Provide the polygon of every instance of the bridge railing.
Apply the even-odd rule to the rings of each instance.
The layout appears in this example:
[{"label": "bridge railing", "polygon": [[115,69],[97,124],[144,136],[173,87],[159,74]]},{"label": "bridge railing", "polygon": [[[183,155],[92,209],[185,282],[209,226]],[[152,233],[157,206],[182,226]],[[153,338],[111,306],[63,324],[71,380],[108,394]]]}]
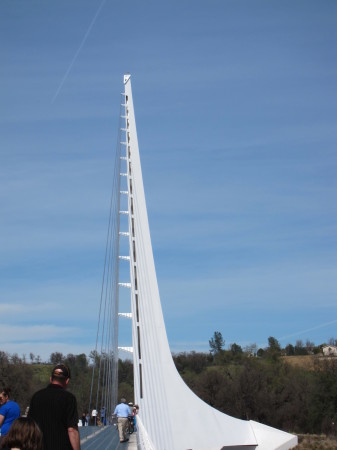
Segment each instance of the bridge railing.
[{"label": "bridge railing", "polygon": [[155,450],[155,448],[141,420],[138,416],[136,416],[137,434],[137,440],[138,448],[141,450]]}]

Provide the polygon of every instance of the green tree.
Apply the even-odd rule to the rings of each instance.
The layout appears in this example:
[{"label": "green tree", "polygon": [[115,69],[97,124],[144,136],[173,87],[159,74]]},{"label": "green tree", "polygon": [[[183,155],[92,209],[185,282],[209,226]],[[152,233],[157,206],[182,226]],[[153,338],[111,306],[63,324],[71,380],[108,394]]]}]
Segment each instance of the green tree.
[{"label": "green tree", "polygon": [[268,339],[268,347],[270,351],[275,351],[279,352],[281,351],[281,347],[279,342],[278,341],[275,337],[270,336]]},{"label": "green tree", "polygon": [[281,354],[281,348],[280,344],[276,338],[271,336],[268,338],[268,342],[267,357],[268,357],[276,361]]},{"label": "green tree", "polygon": [[308,353],[307,348],[305,348],[302,340],[298,340],[296,341],[295,350],[295,355],[307,355]]},{"label": "green tree", "polygon": [[210,352],[214,355],[221,353],[225,344],[225,341],[222,336],[221,332],[217,331],[215,331],[213,337],[209,340]]},{"label": "green tree", "polygon": [[243,352],[242,347],[239,345],[235,343],[233,343],[232,345],[231,343],[230,349],[233,355],[241,355]]},{"label": "green tree", "polygon": [[199,378],[198,376],[197,383],[195,389],[198,395],[206,402],[210,405],[219,408],[221,404],[222,392],[226,384],[226,379],[224,375],[219,371],[215,368],[202,373]]},{"label": "green tree", "polygon": [[181,373],[185,373],[188,369],[196,373],[200,373],[206,368],[209,363],[209,355],[205,353],[197,352],[193,351],[189,353],[185,352],[180,353],[176,355],[173,355],[173,359],[175,363],[177,370]]},{"label": "green tree", "polygon": [[285,351],[287,356],[291,356],[295,355],[295,349],[293,345],[292,344],[289,344],[285,347]]}]

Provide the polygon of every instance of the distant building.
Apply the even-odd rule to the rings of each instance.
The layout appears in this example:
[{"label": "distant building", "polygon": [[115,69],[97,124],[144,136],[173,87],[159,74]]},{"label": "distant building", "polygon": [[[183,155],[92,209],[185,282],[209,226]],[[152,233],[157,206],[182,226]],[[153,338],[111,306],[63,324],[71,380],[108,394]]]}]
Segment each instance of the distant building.
[{"label": "distant building", "polygon": [[337,356],[337,347],[332,345],[325,345],[322,349],[324,357],[325,356]]}]

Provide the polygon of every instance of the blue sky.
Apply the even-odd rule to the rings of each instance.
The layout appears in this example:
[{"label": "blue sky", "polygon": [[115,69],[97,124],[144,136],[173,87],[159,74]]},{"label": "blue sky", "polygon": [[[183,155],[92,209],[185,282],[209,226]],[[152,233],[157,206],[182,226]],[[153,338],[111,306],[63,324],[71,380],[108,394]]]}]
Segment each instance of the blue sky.
[{"label": "blue sky", "polygon": [[208,350],[208,341],[215,331],[221,331],[226,343],[266,345],[269,335],[278,338],[282,345],[308,339],[318,344],[337,336],[337,310],[336,229],[337,55],[336,2],[247,0],[147,2],[100,0],[61,0],[57,2],[2,0],[0,7],[0,153],[0,158],[0,349],[12,353],[39,354],[45,360],[54,351],[88,354],[94,348],[100,295],[118,119],[123,73],[131,72],[139,142],[155,262],[169,342],[173,351]]}]

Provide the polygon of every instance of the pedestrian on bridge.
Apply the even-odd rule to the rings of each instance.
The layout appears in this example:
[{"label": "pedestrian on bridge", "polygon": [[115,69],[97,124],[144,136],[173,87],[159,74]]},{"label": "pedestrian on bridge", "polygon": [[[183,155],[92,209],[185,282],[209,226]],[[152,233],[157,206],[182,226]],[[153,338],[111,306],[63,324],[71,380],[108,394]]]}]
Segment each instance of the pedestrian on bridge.
[{"label": "pedestrian on bridge", "polygon": [[11,390],[8,386],[2,390],[0,394],[0,419],[1,435],[0,440],[7,434],[14,420],[20,417],[20,408],[18,404],[9,398]]},{"label": "pedestrian on bridge", "polygon": [[45,388],[35,393],[31,400],[28,416],[35,420],[43,433],[43,438],[44,450],[80,450],[80,438],[78,428],[78,421],[77,402],[74,395],[66,391],[70,378],[70,371],[68,367],[63,364],[58,364],[52,371],[50,379],[50,384]]},{"label": "pedestrian on bridge", "polygon": [[129,407],[126,402],[126,398],[121,398],[120,404],[117,405],[113,414],[117,416],[117,422],[120,441],[121,442],[126,442],[130,439],[127,438],[127,431],[129,419],[128,419],[130,411]]}]

